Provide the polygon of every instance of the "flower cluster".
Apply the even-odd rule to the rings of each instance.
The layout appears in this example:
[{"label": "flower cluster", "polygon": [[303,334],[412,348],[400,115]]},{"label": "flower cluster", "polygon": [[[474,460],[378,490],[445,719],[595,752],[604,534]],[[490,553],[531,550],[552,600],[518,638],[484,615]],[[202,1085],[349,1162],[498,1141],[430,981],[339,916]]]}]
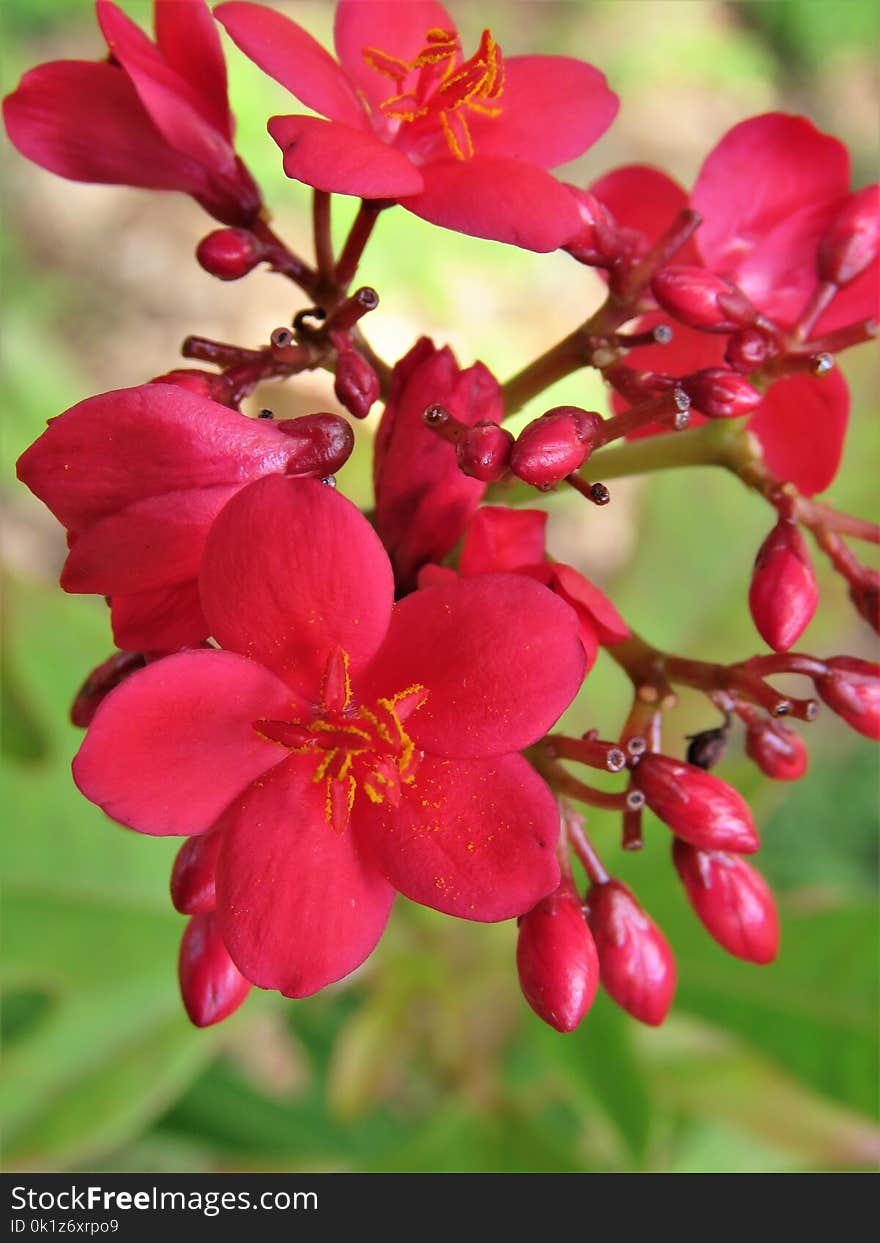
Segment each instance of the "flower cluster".
[{"label": "flower cluster", "polygon": [[[72,767],[76,786],[114,820],[144,834],[184,837],[170,880],[173,905],[188,918],[178,965],[184,1006],[197,1026],[226,1019],[256,986],[303,998],[354,972],[379,942],[396,895],[465,920],[518,922],[516,966],[527,1003],[560,1032],[577,1027],[599,987],[643,1024],[663,1022],[677,984],[673,950],[627,884],[608,871],[586,829],[585,807],[619,814],[623,851],[643,848],[646,810],[670,829],[673,868],[700,923],[728,953],[760,965],[777,955],[780,925],[769,886],[748,861],[760,840],[744,798],[712,772],[739,720],[747,754],[769,778],[791,782],[807,771],[805,742],[782,718],[812,721],[820,700],[860,734],[880,738],[880,666],[856,656],[793,652],[820,603],[805,530],[845,581],[855,609],[876,631],[880,577],[852,553],[850,540],[880,541],[878,527],[814,499],[836,476],[849,416],[849,394],[835,355],[875,335],[880,244],[878,186],[851,190],[847,150],[804,118],[773,113],[737,124],[709,154],[689,194],[658,168],[628,165],[577,188],[550,171],[587,151],[613,122],[618,101],[597,68],[571,56],[506,56],[491,30],[465,48],[450,15],[434,0],[339,0],[333,57],[289,17],[256,3],[155,0],[155,43],[108,0],[97,1],[106,59],[35,67],[3,104],[7,131],[21,154],[63,178],[188,193],[219,223],[195,247],[203,270],[233,282],[264,263],[305,295],[289,322],[256,347],[189,336],[181,348],[190,365],[81,402],[57,417],[18,462],[19,477],[67,530],[63,590],[107,597],[116,651],[86,678],[71,715],[87,732]],[[726,664],[665,653],[641,637],[594,582],[547,551],[546,511],[525,506],[558,488],[603,508],[613,499],[605,480],[646,469],[711,463],[725,467],[772,507],[772,528],[756,555],[747,603],[766,651]],[[467,366],[423,335],[392,365],[372,349],[362,323],[380,299],[354,279],[377,218],[398,206],[437,226],[540,252],[560,250],[602,274],[608,296],[589,318],[503,385],[482,361]],[[295,254],[270,227],[259,189],[235,149],[218,21],[238,48],[310,111],[267,120],[286,175],[313,191],[314,262]],[[559,729],[600,654],[623,669],[633,688],[614,739]],[[287,420],[243,405],[260,384],[326,370],[340,408]],[[593,367],[608,385],[609,412],[554,405],[513,430],[508,420],[560,378]],[[702,691],[723,722],[664,750],[661,734],[679,685]],[[368,520],[342,493],[355,437],[374,437],[374,508]],[[335,254],[328,221],[335,193],[361,200],[345,245]],[[811,680],[816,698],[796,698],[774,687],[777,674]],[[620,776],[618,791],[584,782],[584,767]]]}]

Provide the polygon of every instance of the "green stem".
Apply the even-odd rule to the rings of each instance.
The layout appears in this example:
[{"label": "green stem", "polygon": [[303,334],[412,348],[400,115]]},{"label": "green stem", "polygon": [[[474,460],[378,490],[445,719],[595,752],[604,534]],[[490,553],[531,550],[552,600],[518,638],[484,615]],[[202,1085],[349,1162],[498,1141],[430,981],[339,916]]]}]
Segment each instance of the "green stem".
[{"label": "green stem", "polygon": [[661,434],[632,441],[591,455],[586,468],[591,479],[610,479],[663,470],[704,465],[723,466],[736,471],[739,464],[752,456],[749,437],[741,426],[719,420],[677,433]]}]

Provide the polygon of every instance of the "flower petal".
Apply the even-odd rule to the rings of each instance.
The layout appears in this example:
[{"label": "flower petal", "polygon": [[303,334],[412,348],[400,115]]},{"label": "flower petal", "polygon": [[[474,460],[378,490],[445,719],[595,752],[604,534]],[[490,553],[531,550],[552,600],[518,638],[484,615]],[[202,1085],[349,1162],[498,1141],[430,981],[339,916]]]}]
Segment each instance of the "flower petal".
[{"label": "flower petal", "polygon": [[166,656],[129,677],[102,702],[73,763],[73,776],[81,792],[114,819],[144,833],[155,835],[190,835],[207,831],[231,802],[256,778],[284,759],[284,750],[255,733],[253,721],[290,715],[291,691],[268,671],[233,653],[203,650]]},{"label": "flower petal", "polygon": [[834,215],[834,201],[806,207],[782,220],[779,224],[753,243],[753,247],[736,266],[736,279],[739,286],[756,307],[779,323],[787,326],[795,323],[819,285],[815,258],[821,237]]},{"label": "flower petal", "polygon": [[305,106],[331,119],[359,129],[368,128],[368,120],[356,93],[344,72],[330,54],[305,30],[283,14],[262,5],[233,0],[215,7],[214,15],[244,54],[288,90]]},{"label": "flower petal", "polygon": [[579,613],[583,615],[596,634],[601,644],[605,645],[617,643],[629,637],[631,632],[626,623],[610,600],[595,585],[572,567],[564,564],[553,564],[550,586]]},{"label": "flower petal", "polygon": [[504,88],[498,103],[501,109],[499,117],[469,115],[468,122],[476,151],[481,155],[520,160],[548,169],[577,158],[599,139],[617,115],[619,101],[600,71],[586,62],[566,56],[518,56],[504,59]]},{"label": "flower petal", "polygon": [[320,190],[377,199],[391,199],[419,193],[423,186],[423,176],[406,155],[369,133],[338,122],[307,116],[278,116],[270,119],[267,129],[284,154],[283,166],[287,176]]},{"label": "flower petal", "polygon": [[427,221],[469,235],[507,243],[538,252],[555,251],[582,228],[579,210],[570,191],[543,169],[518,160],[478,155],[468,160],[447,160],[423,166],[424,190],[403,200],[402,206]]},{"label": "flower petal", "polygon": [[748,424],[748,428],[760,441],[767,464],[780,480],[793,482],[800,491],[809,496],[822,491],[833,481],[840,463],[849,415],[849,390],[841,373],[835,369],[820,378],[804,375],[795,375],[778,380],[770,389]]},{"label": "flower petal", "polygon": [[336,9],[334,35],[337,55],[349,79],[375,109],[381,102],[397,92],[394,82],[368,65],[362,53],[372,47],[405,63],[412,60],[425,48],[427,32],[435,28],[455,34],[457,28],[445,8],[434,0],[408,0],[404,5],[398,0],[341,0]]},{"label": "flower petal", "polygon": [[444,757],[466,758],[499,755],[519,750],[543,735],[569,705],[580,687],[584,671],[584,655],[573,610],[539,583],[516,574],[486,574],[420,590],[396,604],[385,643],[364,675],[364,702],[419,684],[428,690],[427,701],[408,720],[405,728],[417,746]]},{"label": "flower petal", "polygon": [[233,121],[228,102],[226,65],[218,32],[210,10],[204,0],[177,0],[176,4],[158,3],[154,5],[154,21],[157,45],[162,56],[175,72],[191,86],[201,111],[206,120],[231,143],[233,136]]},{"label": "flower petal", "polygon": [[503,755],[491,760],[443,760],[425,755],[410,786],[404,786],[400,805],[358,805],[354,814],[355,833],[366,855],[398,890],[412,900],[451,915],[486,922],[508,919],[525,913],[559,884],[559,867],[555,851],[559,830],[559,810],[549,788],[520,755]]},{"label": "flower petal", "polygon": [[[590,186],[590,191],[609,209],[618,226],[642,232],[651,243],[655,242],[672,223],[679,212],[689,206],[687,193],[679,184],[659,169],[646,165],[627,165],[613,170]],[[698,265],[700,259],[692,237],[675,255],[675,263]]]},{"label": "flower petal", "polygon": [[276,989],[290,997],[304,997],[349,974],[366,959],[383,933],[395,892],[376,869],[361,857],[351,832],[337,833],[325,819],[323,784],[313,782],[314,761],[293,755],[262,781],[254,785],[225,820],[216,876],[217,917],[224,941],[234,962],[246,977],[261,987]]},{"label": "flower petal", "polygon": [[488,572],[514,571],[541,562],[545,559],[545,534],[547,515],[545,511],[518,509],[501,506],[486,506],[479,509],[470,522],[463,545],[459,565],[460,573],[465,576]]},{"label": "flower petal", "polygon": [[197,582],[193,579],[170,587],[144,592],[114,596],[111,603],[111,616],[114,640],[117,646],[125,650],[138,652],[171,650],[196,646],[209,635],[209,628],[201,608]]},{"label": "flower petal", "polygon": [[238,651],[264,664],[308,697],[316,698],[329,654],[339,647],[347,651],[353,676],[368,663],[387,633],[393,597],[393,579],[389,559],[370,524],[347,499],[319,482],[270,476],[240,491],[224,508],[208,536],[200,578],[201,600],[214,637],[225,648]]}]

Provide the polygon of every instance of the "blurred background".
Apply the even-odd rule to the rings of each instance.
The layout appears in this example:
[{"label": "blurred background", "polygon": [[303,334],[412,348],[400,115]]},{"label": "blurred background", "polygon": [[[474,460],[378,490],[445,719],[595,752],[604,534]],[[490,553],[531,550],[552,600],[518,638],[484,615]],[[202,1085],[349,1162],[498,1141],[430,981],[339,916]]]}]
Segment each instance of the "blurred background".
[{"label": "blurred background", "polygon": [[[654,820],[642,855],[622,855],[615,818],[592,813],[589,828],[608,866],[631,885],[676,949],[680,981],[675,1009],[661,1031],[640,1028],[601,997],[577,1033],[564,1037],[543,1026],[520,998],[514,965],[515,925],[481,926],[448,919],[399,899],[382,945],[357,975],[305,1002],[257,992],[222,1028],[197,1033],[181,1014],[174,969],[183,920],[171,910],[166,883],[176,843],[143,838],[114,825],[75,793],[68,770],[79,736],[67,723],[68,705],[86,673],[112,650],[104,606],[57,590],[64,533],[14,478],[14,461],[51,417],[89,394],[139,383],[174,366],[180,342],[189,331],[257,347],[302,304],[285,280],[264,273],[224,286],[197,268],[192,250],[211,224],[185,197],[69,184],[27,164],[4,145],[3,679],[4,841],[3,1094],[6,1167],[30,1170],[755,1171],[870,1169],[877,1165],[877,759],[869,743],[827,712],[808,728],[812,770],[797,786],[772,785],[744,759],[738,739],[718,771],[752,801],[765,844],[758,861],[781,900],[784,945],[777,964],[759,969],[730,959],[704,934],[677,887],[668,856],[668,832]],[[583,185],[623,161],[657,163],[690,185],[707,151],[734,122],[770,108],[803,112],[851,145],[857,186],[878,175],[878,12],[871,0],[613,0],[451,4],[468,51],[490,24],[506,53],[566,51],[599,65],[623,100],[619,121],[565,177]],[[771,522],[766,505],[719,471],[703,470],[614,483],[612,505],[599,511],[574,497],[552,497],[551,552],[596,577],[639,631],[658,645],[705,659],[741,659],[759,648],[745,604],[751,561]],[[382,217],[360,274],[383,298],[366,329],[385,358],[398,358],[422,331],[454,345],[464,365],[479,357],[504,378],[571,329],[601,298],[596,278],[563,256],[538,256],[438,231],[396,209]],[[284,179],[265,118],[298,107],[228,45],[240,149],[262,184],[281,236],[308,253],[309,191]],[[90,6],[77,0],[5,0],[4,92],[34,63],[103,54]],[[867,515],[874,504],[880,449],[876,360],[865,346],[842,358],[855,397],[851,433],[832,503]],[[800,647],[822,654],[871,654],[870,633],[848,605],[842,584],[819,562],[823,605]],[[617,670],[601,658],[569,722],[613,735],[626,709],[627,689]],[[260,389],[254,400],[283,416],[336,407],[327,375]],[[666,748],[681,755],[683,735],[719,723],[705,701],[685,694],[666,731]],[[560,401],[601,404],[602,391],[583,375],[558,386],[524,418]],[[369,437],[364,433],[340,487],[369,504]],[[331,3],[278,5],[329,44]],[[126,3],[127,12],[148,26],[148,5]],[[351,213],[344,203],[335,222],[340,236]]]}]

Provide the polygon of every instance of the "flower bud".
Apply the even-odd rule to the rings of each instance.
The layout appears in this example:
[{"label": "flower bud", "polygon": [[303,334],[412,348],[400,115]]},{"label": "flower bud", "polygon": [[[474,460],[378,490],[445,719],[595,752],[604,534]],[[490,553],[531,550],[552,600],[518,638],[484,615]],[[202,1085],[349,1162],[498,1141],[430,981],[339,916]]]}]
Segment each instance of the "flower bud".
[{"label": "flower bud", "polygon": [[595,195],[572,185],[567,184],[580,214],[581,225],[575,236],[563,248],[578,261],[585,264],[602,264],[615,255],[617,227],[609,210]]},{"label": "flower bud", "polygon": [[335,373],[334,390],[336,397],[346,410],[355,417],[360,419],[365,417],[380,394],[380,381],[374,369],[366,359],[355,350],[345,350],[338,354]]},{"label": "flower bud", "polygon": [[749,373],[757,369],[770,357],[777,352],[771,340],[758,328],[744,328],[732,334],[729,338],[725,349],[724,358],[727,365],[739,372]]},{"label": "flower bud", "polygon": [[202,268],[210,274],[224,281],[237,280],[249,273],[264,257],[264,248],[256,236],[246,229],[230,227],[213,231],[201,240],[196,251],[196,257]]},{"label": "flower bud", "polygon": [[818,589],[807,544],[796,524],[789,519],[781,518],[764,541],[756,557],[749,593],[749,606],[756,628],[761,636],[774,651],[787,652],[802,634],[813,617],[818,601]]},{"label": "flower bud", "polygon": [[171,875],[170,888],[172,902],[176,910],[183,914],[193,915],[210,912],[215,909],[215,868],[221,840],[219,831],[187,838],[176,856]]},{"label": "flower bud", "polygon": [[677,838],[673,845],[673,861],[692,907],[709,934],[731,955],[756,964],[767,964],[776,957],[779,943],[779,927],[777,911],[769,886],[761,875],[736,854],[699,850]]},{"label": "flower bud", "polygon": [[224,405],[229,400],[230,392],[229,383],[224,375],[197,369],[182,368],[173,370],[153,378],[150,383],[175,385]]},{"label": "flower bud", "polygon": [[880,740],[880,665],[857,658],[842,656],[827,661],[827,673],[815,680],[816,689],[824,702],[853,728],[869,738]]},{"label": "flower bud", "polygon": [[287,462],[286,473],[297,477],[304,476],[324,477],[334,474],[348,460],[354,445],[354,433],[349,423],[340,416],[328,413],[318,413],[300,417],[276,421],[275,427],[297,442],[297,451]]},{"label": "flower bud", "polygon": [[628,888],[616,879],[593,886],[588,897],[589,910],[588,919],[599,957],[601,983],[617,1004],[639,1021],[654,1026],[663,1023],[672,1001],[676,984],[676,970],[673,954],[664,936],[638,903]]},{"label": "flower bud", "polygon": [[758,313],[742,292],[725,278],[700,267],[671,266],[660,270],[653,278],[652,290],[657,301],[662,308],[688,326],[705,331],[727,333],[752,324]]},{"label": "flower bud", "polygon": [[72,724],[80,728],[88,728],[100,704],[112,690],[133,673],[144,667],[147,662],[147,656],[138,652],[118,651],[91,672],[78,691],[71,706],[70,717]]},{"label": "flower bud", "polygon": [[250,991],[251,984],[238,970],[232,961],[221,937],[213,913],[201,913],[193,916],[189,921],[181,942],[178,967],[180,988],[184,1006],[191,1021],[196,1027],[205,1027],[219,1022],[226,1018],[240,1006]]},{"label": "flower bud", "polygon": [[758,766],[764,774],[773,779],[790,781],[800,779],[808,768],[808,756],[805,744],[799,735],[782,723],[763,718],[757,715],[747,726],[745,749],[748,755]]},{"label": "flower bud", "polygon": [[752,853],[758,849],[759,839],[749,808],[737,791],[715,776],[685,762],[661,754],[649,753],[642,756],[634,770],[634,783],[643,793],[650,809],[679,836],[693,845],[706,850],[728,850],[740,853]]},{"label": "flower bud", "polygon": [[599,965],[595,945],[577,896],[564,880],[559,888],[520,919],[516,958],[521,989],[528,1003],[543,1021],[561,1032],[574,1031],[593,1003],[599,979]]},{"label": "flower bud", "polygon": [[495,482],[507,474],[514,437],[510,432],[491,421],[482,421],[463,431],[456,443],[456,455],[459,467],[464,474],[485,482]]},{"label": "flower bud", "polygon": [[526,426],[511,449],[510,470],[525,482],[542,489],[548,489],[582,466],[591,451],[597,429],[601,424],[600,416],[575,407],[564,406],[553,408]]},{"label": "flower bud", "polygon": [[861,274],[874,260],[880,251],[880,186],[873,184],[851,194],[831,223],[819,244],[818,264],[820,280],[843,287]]},{"label": "flower bud", "polygon": [[719,367],[705,369],[684,377],[681,382],[693,405],[699,412],[711,418],[734,418],[750,413],[756,409],[763,399],[763,395],[741,375],[734,371]]},{"label": "flower bud", "polygon": [[880,633],[880,575],[877,571],[865,569],[857,581],[851,582],[849,588],[849,597],[858,612],[868,623],[876,633]]}]

